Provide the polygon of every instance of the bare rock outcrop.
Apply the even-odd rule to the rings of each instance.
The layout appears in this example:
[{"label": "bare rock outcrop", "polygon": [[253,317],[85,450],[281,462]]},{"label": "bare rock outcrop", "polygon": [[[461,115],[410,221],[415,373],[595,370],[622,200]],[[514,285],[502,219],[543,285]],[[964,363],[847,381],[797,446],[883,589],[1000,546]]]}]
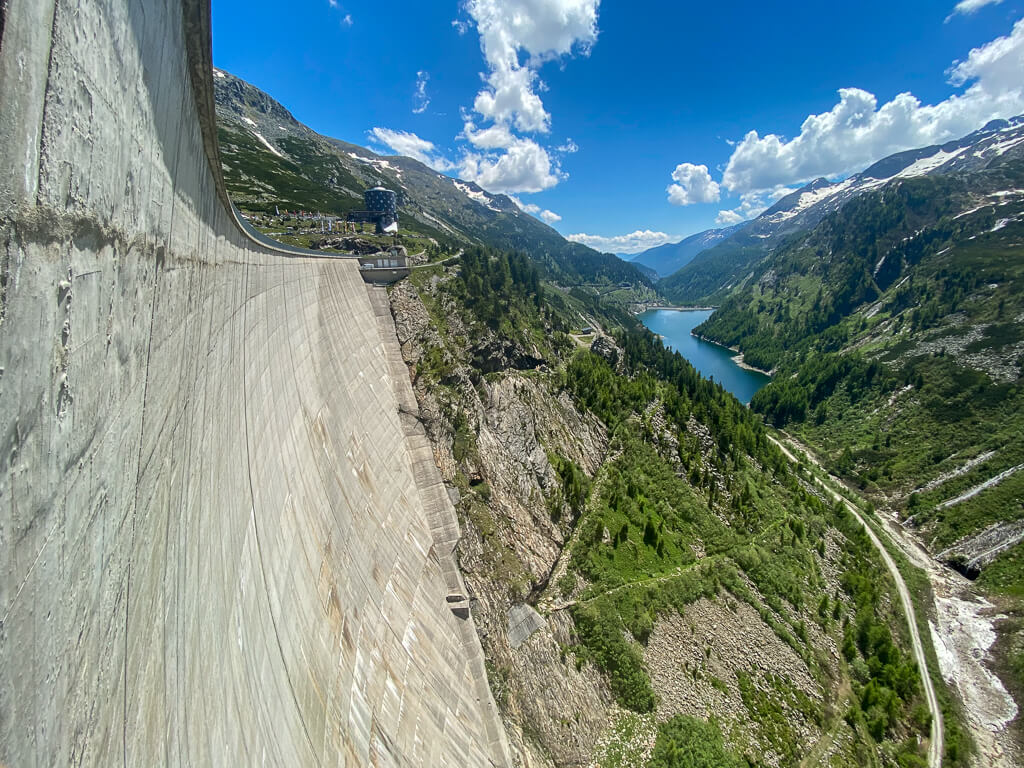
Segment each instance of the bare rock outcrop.
[{"label": "bare rock outcrop", "polygon": [[[390,298],[403,357],[412,374],[422,422],[432,442],[437,463],[457,502],[463,534],[456,551],[471,600],[472,612],[487,657],[489,681],[522,766],[586,766],[598,738],[606,728],[613,701],[603,676],[589,664],[578,668],[568,648],[576,642],[570,617],[564,613],[539,614],[530,604],[548,583],[576,520],[561,495],[561,479],[551,463],[555,456],[572,462],[591,478],[603,464],[609,443],[603,426],[593,415],[580,411],[552,375],[531,370],[543,362],[532,350],[491,338],[471,340],[456,309],[436,283],[424,288],[425,299],[407,280],[393,286]],[[427,377],[416,375],[430,366],[442,368],[442,386],[427,383]],[[443,313],[443,329],[424,301]]]}]

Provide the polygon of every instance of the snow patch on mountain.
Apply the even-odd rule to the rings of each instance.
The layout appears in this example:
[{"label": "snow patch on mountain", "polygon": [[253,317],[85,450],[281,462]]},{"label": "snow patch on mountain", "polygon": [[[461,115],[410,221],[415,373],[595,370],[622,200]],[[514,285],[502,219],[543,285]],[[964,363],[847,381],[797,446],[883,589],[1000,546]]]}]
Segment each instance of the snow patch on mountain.
[{"label": "snow patch on mountain", "polygon": [[925,158],[921,158],[898,173],[893,178],[911,178],[925,175],[939,168],[965,152],[968,147],[964,147],[951,152],[947,152],[940,150],[933,155]]},{"label": "snow patch on mountain", "polygon": [[1013,139],[1003,142],[999,142],[993,145],[994,154],[1001,156],[1014,147],[1024,142],[1024,137],[1017,137]]},{"label": "snow patch on mountain", "polygon": [[284,155],[271,144],[263,135],[256,131],[252,131],[253,135],[271,152],[278,157],[284,158]]},{"label": "snow patch on mountain", "polygon": [[464,183],[453,180],[453,185],[471,199],[490,210],[500,213],[501,209],[494,206],[492,198],[487,193],[482,190],[474,188]]},{"label": "snow patch on mountain", "polygon": [[787,210],[780,211],[766,216],[766,220],[775,223],[780,223],[792,218],[820,203],[852,187],[855,181],[852,177],[841,182],[808,190],[802,193],[793,207]]}]

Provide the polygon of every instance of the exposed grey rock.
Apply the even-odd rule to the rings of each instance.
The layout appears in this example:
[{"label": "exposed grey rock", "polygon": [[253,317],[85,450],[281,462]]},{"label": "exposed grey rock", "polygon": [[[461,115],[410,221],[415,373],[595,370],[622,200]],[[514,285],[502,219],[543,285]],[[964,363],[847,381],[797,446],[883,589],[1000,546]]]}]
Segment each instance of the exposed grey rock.
[{"label": "exposed grey rock", "polygon": [[508,643],[513,650],[517,649],[535,632],[545,626],[545,620],[537,611],[527,604],[517,604],[508,609]]},{"label": "exposed grey rock", "polygon": [[[733,747],[756,752],[769,765],[780,766],[780,756],[772,751],[769,743],[762,743],[740,691],[738,675],[747,675],[755,687],[771,692],[769,679],[776,676],[814,700],[822,703],[824,692],[811,675],[802,659],[784,643],[750,606],[724,593],[714,600],[701,599],[689,607],[683,615],[675,614],[657,621],[643,654],[655,691],[660,695],[659,718],[666,719],[680,713],[700,718],[719,717],[724,733],[743,734],[742,740],[734,740]],[[776,699],[789,723],[794,725],[804,747],[808,749],[821,734],[819,727],[783,699]]]},{"label": "exposed grey rock", "polygon": [[619,372],[623,371],[624,365],[624,356],[622,350],[616,345],[611,337],[601,334],[593,342],[590,348],[591,352],[600,356],[608,361],[611,366]]},{"label": "exposed grey rock", "polygon": [[532,370],[543,364],[544,360],[534,356],[519,346],[505,341],[492,340],[476,346],[470,352],[472,366],[482,373],[491,373],[509,370]]},{"label": "exposed grey rock", "polygon": [[[572,522],[571,513],[559,500],[560,482],[548,458],[549,450],[574,462],[591,476],[601,467],[608,445],[602,424],[590,414],[580,412],[570,396],[543,374],[524,374],[503,363],[498,372],[486,377],[469,365],[471,342],[456,307],[446,304],[446,295],[431,282],[423,290],[444,311],[445,335],[436,327],[415,288],[405,281],[394,286],[390,297],[405,363],[415,371],[431,349],[443,349],[449,370],[443,387],[427,386],[425,377],[415,382],[420,416],[432,442],[437,463],[448,484],[460,488],[458,508],[462,517],[462,537],[456,550],[472,602],[472,614],[488,659],[492,687],[504,716],[509,737],[524,763],[535,766],[586,764],[597,738],[606,726],[612,698],[601,674],[588,665],[579,670],[564,649],[576,642],[571,621],[566,613],[554,613],[547,621],[524,601],[548,581],[561,553]],[[466,454],[455,457],[456,422],[462,423],[472,445]],[[552,505],[558,503],[559,521],[552,520]]]},{"label": "exposed grey rock", "polygon": [[321,250],[332,249],[360,255],[369,255],[374,254],[380,251],[380,244],[362,238],[354,237],[341,237],[339,238],[324,238],[310,244],[313,249]]},{"label": "exposed grey rock", "polygon": [[976,578],[984,567],[990,563],[998,556],[1024,539],[1024,521],[994,523],[979,533],[963,538],[950,547],[936,555],[936,559],[942,561],[971,578]]}]

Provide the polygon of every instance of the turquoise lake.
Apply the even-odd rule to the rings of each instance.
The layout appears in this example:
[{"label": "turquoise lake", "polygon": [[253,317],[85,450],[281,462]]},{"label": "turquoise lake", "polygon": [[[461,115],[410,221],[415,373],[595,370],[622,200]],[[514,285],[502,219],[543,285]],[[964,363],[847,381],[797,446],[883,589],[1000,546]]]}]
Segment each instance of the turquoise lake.
[{"label": "turquoise lake", "polygon": [[769,383],[770,378],[766,375],[739,367],[732,358],[735,353],[721,346],[703,341],[691,335],[691,331],[707,319],[713,313],[708,310],[651,310],[638,315],[638,319],[652,332],[661,336],[666,346],[679,352],[705,377],[712,378],[746,405],[756,392]]}]

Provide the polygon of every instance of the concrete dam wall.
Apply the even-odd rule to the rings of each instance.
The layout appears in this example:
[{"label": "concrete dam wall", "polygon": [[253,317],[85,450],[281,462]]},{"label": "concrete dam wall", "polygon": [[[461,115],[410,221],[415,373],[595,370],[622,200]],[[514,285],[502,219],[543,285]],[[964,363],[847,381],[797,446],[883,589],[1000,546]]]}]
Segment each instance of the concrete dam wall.
[{"label": "concrete dam wall", "polygon": [[389,315],[374,305],[352,259],[304,258],[253,241],[239,228],[220,179],[212,98],[208,0],[7,0],[0,4],[0,568],[0,765],[13,767],[78,765],[471,766],[506,765],[509,757],[452,551],[458,526],[411,410],[404,367],[388,357]]}]

